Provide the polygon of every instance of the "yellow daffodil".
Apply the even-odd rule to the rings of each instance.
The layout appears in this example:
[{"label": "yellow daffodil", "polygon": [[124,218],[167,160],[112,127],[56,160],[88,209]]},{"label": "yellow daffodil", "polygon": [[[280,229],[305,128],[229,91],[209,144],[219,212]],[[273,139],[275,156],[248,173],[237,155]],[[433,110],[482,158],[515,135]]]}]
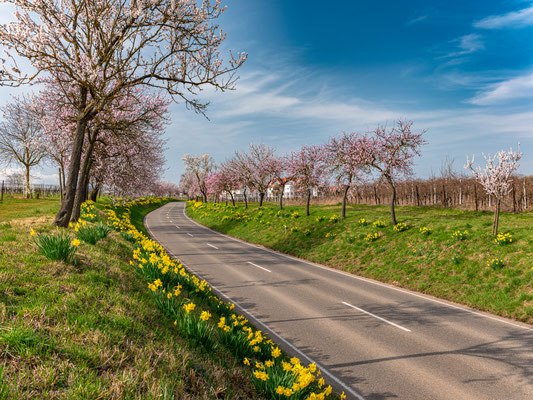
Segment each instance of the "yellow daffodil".
[{"label": "yellow daffodil", "polygon": [[71,244],[76,247],[78,247],[80,244],[80,240],[76,238],[77,239],[72,240]]}]

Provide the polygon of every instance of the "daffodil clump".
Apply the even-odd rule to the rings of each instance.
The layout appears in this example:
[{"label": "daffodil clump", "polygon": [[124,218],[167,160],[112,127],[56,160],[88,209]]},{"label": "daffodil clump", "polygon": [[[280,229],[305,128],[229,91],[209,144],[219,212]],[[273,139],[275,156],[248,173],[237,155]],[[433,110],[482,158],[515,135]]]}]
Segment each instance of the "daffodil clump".
[{"label": "daffodil clump", "polygon": [[88,200],[81,204],[80,211],[80,219],[86,221],[92,222],[96,222],[98,218],[96,213],[95,210],[94,202],[90,200]]},{"label": "daffodil clump", "polygon": [[376,233],[370,233],[365,236],[364,240],[368,242],[373,242],[377,240],[381,237],[381,234],[378,232],[374,232]]},{"label": "daffodil clump", "polygon": [[358,224],[362,226],[365,226],[369,224],[369,221],[364,218],[360,218],[358,221]]},{"label": "daffodil clump", "polygon": [[494,269],[499,269],[503,267],[505,265],[503,260],[498,258],[493,258],[488,260],[486,265],[491,268]]},{"label": "daffodil clump", "polygon": [[33,238],[33,240],[37,247],[39,252],[49,259],[56,261],[63,261],[67,263],[70,263],[74,261],[74,257],[77,249],[80,244],[80,240],[73,238],[62,230],[58,230],[52,234],[36,233],[32,227],[30,234]]},{"label": "daffodil clump", "polygon": [[305,229],[303,232],[304,235],[306,236],[310,236],[311,234],[311,230],[309,229]]},{"label": "daffodil clump", "polygon": [[291,213],[291,218],[296,219],[300,217],[300,216],[299,212],[295,211],[296,212]]},{"label": "daffodil clump", "polygon": [[498,234],[496,238],[493,240],[499,245],[505,245],[509,244],[513,242],[513,238],[511,234],[510,233],[506,233],[504,234]]},{"label": "daffodil clump", "polygon": [[395,225],[393,229],[398,232],[402,232],[408,230],[409,228],[409,226],[407,224],[403,223],[399,223]]},{"label": "daffodil clump", "polygon": [[423,227],[419,228],[419,232],[424,236],[428,236],[430,235],[432,231],[431,228],[429,228],[425,226],[426,227]]},{"label": "daffodil clump", "polygon": [[[315,365],[303,366],[297,358],[291,359],[283,353],[265,334],[251,326],[244,316],[236,314],[234,304],[223,302],[214,294],[207,282],[188,272],[186,268],[177,260],[170,258],[163,247],[140,232],[131,224],[129,208],[138,203],[128,202],[120,213],[111,207],[106,212],[110,224],[120,232],[127,232],[135,238],[132,265],[146,278],[148,289],[153,293],[156,303],[174,323],[182,335],[189,338],[209,351],[220,346],[225,347],[250,368],[250,376],[256,387],[265,394],[267,398],[280,399],[289,397],[296,400],[313,399],[327,399],[332,391],[331,386],[326,386]],[[206,206],[190,201],[189,206],[201,209]],[[139,199],[139,204],[153,200]]]},{"label": "daffodil clump", "polygon": [[328,232],[327,234],[326,232],[325,238],[333,240],[336,236],[336,233]]},{"label": "daffodil clump", "polygon": [[386,223],[385,222],[381,220],[376,220],[378,221],[373,222],[373,226],[377,228],[382,228],[386,226]]},{"label": "daffodil clump", "polygon": [[337,223],[339,220],[340,219],[336,216],[333,216],[329,218],[329,222],[333,223]]},{"label": "daffodil clump", "polygon": [[318,216],[320,217],[316,217],[315,220],[317,222],[321,222],[325,221],[326,217],[324,216]]},{"label": "daffodil clump", "polygon": [[452,237],[458,240],[462,241],[468,238],[469,234],[468,230],[463,230],[465,231],[456,230],[452,235]]},{"label": "daffodil clump", "polygon": [[290,230],[291,233],[295,233],[299,231],[300,230],[296,227],[291,227]]}]

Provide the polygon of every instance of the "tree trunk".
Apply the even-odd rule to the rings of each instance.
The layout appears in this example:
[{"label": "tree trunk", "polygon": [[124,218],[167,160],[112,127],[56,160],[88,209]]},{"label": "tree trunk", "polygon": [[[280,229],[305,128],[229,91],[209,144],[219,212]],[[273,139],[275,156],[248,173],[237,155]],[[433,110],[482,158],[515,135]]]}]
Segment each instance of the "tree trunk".
[{"label": "tree trunk", "polygon": [[230,195],[233,207],[235,207],[235,202],[233,194],[231,191],[228,191],[228,192]]},{"label": "tree trunk", "polygon": [[281,187],[280,197],[280,201],[279,206],[280,204],[280,210],[284,209],[283,208],[283,200],[284,190],[284,186]]},{"label": "tree trunk", "polygon": [[244,188],[243,192],[245,204],[245,209],[249,208],[248,207],[247,196],[246,192],[246,188]]},{"label": "tree trunk", "polygon": [[30,167],[29,165],[25,165],[25,179],[24,196],[28,199],[32,198],[31,197],[30,180]]},{"label": "tree trunk", "polygon": [[[82,153],[85,131],[89,118],[86,114],[77,121],[76,132],[73,139],[70,163],[69,166],[67,183],[65,187],[65,197],[61,204],[60,210],[57,213],[53,224],[62,227],[67,227],[71,216],[75,198]],[[86,105],[87,95],[87,89],[83,88],[80,91],[80,110],[84,110]]]},{"label": "tree trunk", "polygon": [[93,189],[90,194],[90,200],[96,202],[97,198],[100,188],[100,187],[97,183],[97,185],[93,187]]},{"label": "tree trunk", "polygon": [[259,208],[261,208],[263,204],[264,194],[262,191],[260,194]]},{"label": "tree trunk", "polygon": [[64,196],[63,195],[63,184],[61,168],[58,169],[59,178],[59,182],[60,196],[60,200],[62,201]]},{"label": "tree trunk", "polygon": [[496,202],[495,209],[493,226],[492,233],[494,236],[497,235],[498,231],[499,220],[500,208],[500,199],[498,198],[496,198]]},{"label": "tree trunk", "polygon": [[310,205],[311,193],[311,189],[308,189],[307,197],[306,202],[306,216],[309,216],[310,214]]},{"label": "tree trunk", "polygon": [[87,187],[89,180],[89,175],[91,163],[91,158],[97,133],[93,137],[89,136],[89,145],[88,147],[80,169],[80,172],[78,184],[76,192],[75,202],[73,208],[71,219],[71,221],[75,223],[79,220],[81,213],[81,204],[86,200],[87,196]]},{"label": "tree trunk", "polygon": [[345,184],[345,189],[344,189],[342,205],[341,212],[341,219],[345,219],[346,215],[346,209],[347,195],[350,188],[350,184],[346,185]]},{"label": "tree trunk", "polygon": [[475,211],[477,211],[479,210],[478,199],[477,190],[477,186],[475,182],[474,183],[474,193],[475,207]]},{"label": "tree trunk", "polygon": [[391,221],[393,225],[396,225],[397,223],[395,212],[396,194],[396,189],[391,178],[387,177],[386,179],[390,186],[392,191],[392,195],[391,199],[390,208]]}]

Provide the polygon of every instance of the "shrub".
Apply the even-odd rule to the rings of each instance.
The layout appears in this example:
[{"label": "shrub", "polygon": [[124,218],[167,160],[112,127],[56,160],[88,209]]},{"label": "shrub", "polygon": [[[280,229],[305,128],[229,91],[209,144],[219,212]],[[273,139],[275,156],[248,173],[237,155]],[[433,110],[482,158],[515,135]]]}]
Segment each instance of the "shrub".
[{"label": "shrub", "polygon": [[62,260],[67,263],[72,262],[78,246],[80,242],[76,239],[72,240],[71,236],[65,233],[61,230],[53,234],[37,234],[32,230],[32,235],[40,253],[51,260]]}]

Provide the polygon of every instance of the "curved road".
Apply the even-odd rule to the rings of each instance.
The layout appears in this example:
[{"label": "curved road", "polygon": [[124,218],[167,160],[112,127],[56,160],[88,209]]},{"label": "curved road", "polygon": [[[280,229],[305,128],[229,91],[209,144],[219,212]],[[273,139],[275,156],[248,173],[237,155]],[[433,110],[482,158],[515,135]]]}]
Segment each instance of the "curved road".
[{"label": "curved road", "polygon": [[533,399],[533,327],[473,310],[464,307],[301,260],[245,243],[213,231],[194,222],[185,215],[185,202],[167,204],[145,216],[145,225],[152,236],[192,271],[209,282],[213,289],[230,300],[289,354],[297,355],[304,361],[315,361],[324,374],[326,381],[339,391],[344,390],[350,399],[506,399]]}]

